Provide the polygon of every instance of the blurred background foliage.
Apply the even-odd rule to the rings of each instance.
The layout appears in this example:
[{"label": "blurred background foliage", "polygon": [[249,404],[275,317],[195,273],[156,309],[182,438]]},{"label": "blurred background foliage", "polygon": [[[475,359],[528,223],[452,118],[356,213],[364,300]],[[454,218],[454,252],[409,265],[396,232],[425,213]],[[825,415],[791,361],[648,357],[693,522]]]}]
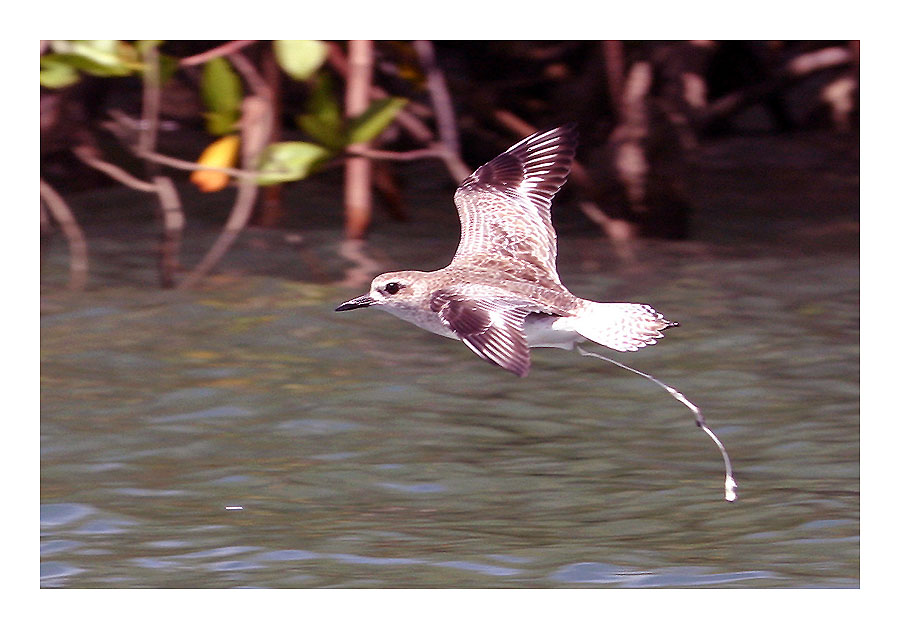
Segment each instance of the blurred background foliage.
[{"label": "blurred background foliage", "polygon": [[[399,161],[432,160],[452,184],[529,132],[572,121],[578,122],[582,143],[569,191],[581,212],[627,256],[628,243],[639,237],[688,238],[691,202],[682,185],[686,159],[706,138],[733,133],[785,133],[813,127],[837,134],[859,133],[859,43],[854,41],[785,42],[697,41],[463,41],[416,42],[232,41],[53,41],[41,41],[41,162],[42,235],[61,229],[68,242],[72,259],[71,287],[83,287],[87,274],[87,246],[74,213],[66,206],[66,195],[89,188],[120,184],[151,194],[158,206],[161,226],[160,282],[163,287],[191,287],[211,270],[247,224],[278,227],[285,215],[280,187],[334,168],[344,168],[344,190],[336,193],[335,213],[342,211],[346,237],[357,240],[366,236],[375,199],[392,217],[406,217],[401,187],[391,166]],[[178,256],[181,229],[192,214],[179,192],[189,182],[207,194],[232,194],[234,206],[219,238],[204,260],[188,273],[182,272]]]}]

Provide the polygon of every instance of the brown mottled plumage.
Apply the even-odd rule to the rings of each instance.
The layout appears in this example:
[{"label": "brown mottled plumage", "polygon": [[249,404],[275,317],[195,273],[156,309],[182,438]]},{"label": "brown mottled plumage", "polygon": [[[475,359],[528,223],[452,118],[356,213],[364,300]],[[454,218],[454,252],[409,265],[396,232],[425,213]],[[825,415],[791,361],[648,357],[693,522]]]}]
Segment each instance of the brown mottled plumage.
[{"label": "brown mottled plumage", "polygon": [[577,136],[572,124],[529,136],[478,169],[460,185],[454,197],[461,223],[461,241],[449,266],[433,272],[401,271],[376,276],[368,293],[339,305],[338,311],[374,306],[437,334],[461,340],[480,357],[524,377],[530,368],[530,347],[555,347],[572,349],[587,339],[620,351],[634,351],[657,341],[664,329],[674,325],[648,305],[624,303],[600,303],[582,299],[570,293],[560,281],[556,268],[556,234],[550,218],[551,200],[565,182],[573,162]]}]

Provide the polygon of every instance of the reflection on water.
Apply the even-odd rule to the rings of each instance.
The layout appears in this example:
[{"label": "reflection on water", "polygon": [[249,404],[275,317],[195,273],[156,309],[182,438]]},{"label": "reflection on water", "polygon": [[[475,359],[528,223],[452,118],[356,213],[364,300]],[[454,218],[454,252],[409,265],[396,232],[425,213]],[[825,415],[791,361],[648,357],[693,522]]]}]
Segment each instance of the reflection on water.
[{"label": "reflection on water", "polygon": [[[291,272],[240,276],[234,269],[256,268],[253,256],[296,265],[278,246],[238,249],[217,276],[196,292],[178,295],[149,289],[134,246],[94,250],[94,272],[104,286],[77,296],[56,290],[65,280],[65,248],[55,244],[45,264],[41,337],[41,584],[46,587],[805,587],[859,587],[859,254],[812,251],[789,253],[775,246],[687,253],[684,245],[654,243],[641,252],[642,269],[594,268],[609,253],[604,242],[565,233],[560,273],[574,292],[587,298],[647,301],[683,324],[658,345],[624,359],[676,387],[699,405],[733,457],[741,498],[735,505],[721,500],[722,458],[685,408],[649,381],[572,352],[536,349],[530,377],[521,380],[476,358],[463,345],[424,332],[380,312],[338,317],[332,309],[358,289],[288,280]],[[452,253],[454,233],[438,241],[411,228],[402,243],[374,235],[371,249],[397,255],[386,268],[441,266]],[[308,248],[337,261],[338,230],[311,234]],[[342,278],[339,260],[320,272]],[[151,249],[151,229],[135,238]],[[279,237],[260,231],[254,243]],[[123,280],[121,269],[141,269]]]}]

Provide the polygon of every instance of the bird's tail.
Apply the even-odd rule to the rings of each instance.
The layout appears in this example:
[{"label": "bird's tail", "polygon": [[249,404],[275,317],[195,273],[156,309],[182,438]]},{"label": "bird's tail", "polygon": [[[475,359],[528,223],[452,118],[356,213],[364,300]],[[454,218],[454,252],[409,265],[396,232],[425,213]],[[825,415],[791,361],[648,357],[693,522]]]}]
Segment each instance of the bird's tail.
[{"label": "bird's tail", "polygon": [[584,312],[580,314],[574,327],[579,334],[594,342],[619,351],[635,351],[647,345],[655,344],[659,338],[663,337],[662,331],[670,327],[678,326],[677,322],[670,322],[648,305],[627,303],[601,303],[586,301],[584,305]]}]

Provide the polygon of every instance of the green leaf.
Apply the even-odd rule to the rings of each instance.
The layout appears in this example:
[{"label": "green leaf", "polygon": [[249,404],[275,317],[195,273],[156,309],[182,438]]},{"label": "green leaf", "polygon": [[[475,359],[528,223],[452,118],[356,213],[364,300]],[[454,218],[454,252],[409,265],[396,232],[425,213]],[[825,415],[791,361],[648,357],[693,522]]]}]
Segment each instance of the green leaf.
[{"label": "green leaf", "polygon": [[180,66],[180,62],[179,59],[171,55],[161,54],[159,57],[159,64],[160,68],[159,72],[160,76],[160,84],[165,84],[178,70]]},{"label": "green leaf", "polygon": [[297,80],[307,80],[316,72],[325,60],[327,55],[327,46],[319,40],[277,40],[273,43],[276,59],[281,67],[288,75]]},{"label": "green leaf", "polygon": [[53,64],[53,65],[42,67],[40,71],[40,85],[45,88],[52,89],[60,89],[76,83],[80,80],[79,74],[71,66],[67,66],[63,64]]},{"label": "green leaf", "polygon": [[306,111],[311,114],[336,127],[342,125],[342,107],[334,89],[333,80],[330,74],[326,73],[322,73],[317,79],[308,101]]},{"label": "green leaf", "polygon": [[207,119],[207,128],[210,133],[221,134],[230,131],[240,115],[240,108],[243,96],[243,90],[240,79],[227,60],[223,58],[215,58],[204,65],[201,80],[201,97],[208,111],[205,115]]},{"label": "green leaf", "polygon": [[203,116],[206,121],[206,127],[208,132],[213,135],[224,135],[235,131],[235,126],[239,119],[239,112],[204,112]]},{"label": "green leaf", "polygon": [[341,122],[336,125],[327,120],[311,114],[302,114],[297,116],[296,120],[299,127],[308,135],[321,144],[331,149],[338,151],[342,150],[346,144],[346,139]]},{"label": "green leaf", "polygon": [[40,86],[52,89],[65,87],[79,81],[80,77],[77,69],[70,64],[64,61],[59,59],[59,55],[48,54],[40,58]]},{"label": "green leaf", "polygon": [[324,145],[337,151],[342,150],[345,145],[344,123],[342,118],[341,105],[334,92],[332,79],[328,73],[322,73],[318,78],[306,104],[307,113],[299,115],[297,119],[298,126],[315,140]]},{"label": "green leaf", "polygon": [[71,42],[71,53],[83,56],[101,65],[110,66],[114,66],[119,65],[118,46],[118,40],[76,40]]},{"label": "green leaf", "polygon": [[333,151],[319,145],[306,142],[282,142],[269,145],[261,154],[258,170],[262,173],[258,180],[259,185],[269,185],[302,179],[306,177],[330,158],[334,156]]},{"label": "green leaf", "polygon": [[91,59],[77,54],[61,53],[62,54],[51,53],[41,57],[42,63],[61,63],[70,66],[75,69],[97,76],[125,76],[131,73],[129,69],[102,65]]},{"label": "green leaf", "polygon": [[408,103],[407,99],[394,97],[389,97],[373,101],[367,110],[349,122],[347,136],[347,144],[368,142],[377,137],[393,120],[396,115]]},{"label": "green leaf", "polygon": [[146,49],[118,40],[56,40],[51,42],[52,53],[41,56],[41,84],[46,87],[62,87],[78,80],[78,71],[101,77],[127,76],[143,70],[141,59],[141,50]]},{"label": "green leaf", "polygon": [[115,40],[57,40],[50,43],[54,52],[63,55],[72,60],[72,64],[87,73],[99,76],[126,76],[140,68],[134,48],[128,44]]}]

